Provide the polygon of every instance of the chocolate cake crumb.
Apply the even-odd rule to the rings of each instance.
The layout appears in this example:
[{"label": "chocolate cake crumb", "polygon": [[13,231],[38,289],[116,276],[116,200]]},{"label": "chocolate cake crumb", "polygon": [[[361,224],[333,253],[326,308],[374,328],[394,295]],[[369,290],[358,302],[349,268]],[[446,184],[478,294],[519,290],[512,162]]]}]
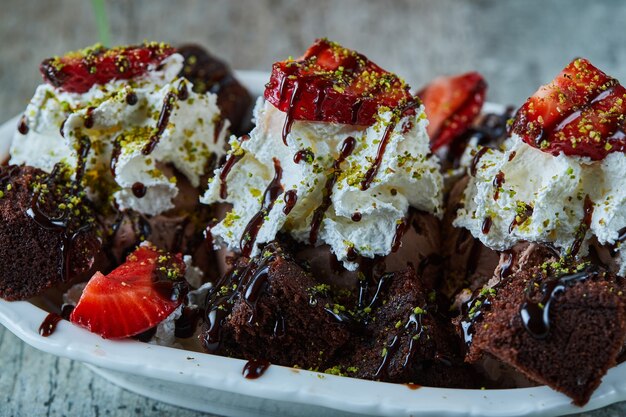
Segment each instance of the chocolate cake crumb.
[{"label": "chocolate cake crumb", "polygon": [[625,281],[598,267],[582,264],[563,266],[562,262],[549,262],[542,265],[520,269],[489,291],[482,303],[482,307],[469,313],[480,316],[474,320],[472,340],[467,358],[468,362],[477,362],[483,354],[488,354],[512,366],[534,381],[546,385],[571,397],[576,405],[584,405],[598,386],[607,370],[615,365],[626,339],[626,316]]},{"label": "chocolate cake crumb", "polygon": [[100,247],[91,207],[84,193],[74,191],[71,184],[60,173],[56,178],[34,167],[9,165],[0,168],[0,261],[0,297],[9,300],[22,300],[36,296],[52,286],[75,279],[89,270]]}]

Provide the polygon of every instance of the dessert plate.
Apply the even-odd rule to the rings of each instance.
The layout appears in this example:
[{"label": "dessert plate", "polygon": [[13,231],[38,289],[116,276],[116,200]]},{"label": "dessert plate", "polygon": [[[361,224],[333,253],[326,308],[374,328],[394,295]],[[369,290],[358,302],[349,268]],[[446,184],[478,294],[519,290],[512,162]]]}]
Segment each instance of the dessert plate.
[{"label": "dessert plate", "polygon": [[[367,381],[272,365],[260,379],[250,380],[241,377],[245,361],[142,343],[131,340],[113,341],[105,339],[62,320],[54,334],[46,338],[39,335],[38,329],[48,312],[28,302],[9,302],[0,300],[0,322],[23,341],[42,351],[82,362],[99,375],[124,388],[161,401],[196,410],[231,416],[461,416],[557,416],[592,410],[626,399],[626,363],[611,369],[585,408],[573,406],[567,397],[546,387],[498,390],[471,390],[432,388],[424,387],[414,390],[406,385]],[[261,72],[239,71],[237,75],[253,94],[261,95],[268,75]],[[0,160],[5,160],[17,123],[17,117],[0,126]],[[489,104],[485,111],[497,111],[501,106]]]}]

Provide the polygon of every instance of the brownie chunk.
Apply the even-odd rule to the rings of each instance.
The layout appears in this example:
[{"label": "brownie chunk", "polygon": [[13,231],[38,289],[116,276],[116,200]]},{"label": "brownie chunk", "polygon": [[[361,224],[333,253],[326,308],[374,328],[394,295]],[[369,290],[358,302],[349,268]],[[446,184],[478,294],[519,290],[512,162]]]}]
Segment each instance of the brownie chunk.
[{"label": "brownie chunk", "polygon": [[584,264],[564,267],[562,261],[520,269],[490,289],[486,289],[470,303],[470,308],[461,324],[471,344],[467,360],[476,363],[485,352],[512,366],[536,382],[547,385],[571,397],[576,405],[582,405],[586,403],[608,369],[614,365],[626,339],[626,316],[625,281],[599,268]]},{"label": "brownie chunk", "polygon": [[25,166],[0,166],[0,297],[9,300],[20,300],[32,297],[55,285],[72,280],[87,272],[90,268],[96,254],[100,249],[100,244],[91,207],[83,192],[69,181],[68,174],[56,169],[54,173],[50,175],[36,168]]},{"label": "brownie chunk", "polygon": [[319,370],[335,352],[349,340],[348,325],[336,319],[332,311],[332,300],[325,295],[326,286],[320,285],[285,253],[277,243],[266,245],[262,255],[254,259],[240,259],[232,271],[222,278],[207,298],[206,319],[202,335],[204,346],[209,352],[238,358],[267,360],[274,364]]},{"label": "brownie chunk", "polygon": [[329,371],[360,378],[390,382],[414,383],[427,386],[450,387],[477,387],[479,382],[468,365],[463,364],[462,344],[450,321],[439,313],[435,300],[435,293],[427,290],[412,268],[400,272],[388,273],[382,276],[370,301],[369,307],[363,309],[371,315],[365,319],[366,325],[362,333],[353,339],[349,348],[343,350],[337,366]]},{"label": "brownie chunk", "polygon": [[252,98],[247,90],[236,79],[229,68],[225,63],[209,53],[199,45],[189,44],[177,47],[177,52],[181,54],[185,59],[184,67],[180,75],[185,77],[193,83],[193,91],[200,93],[212,92],[218,95],[217,103],[224,117],[230,121],[232,134],[241,135],[248,132],[250,126],[248,116],[252,103]]}]

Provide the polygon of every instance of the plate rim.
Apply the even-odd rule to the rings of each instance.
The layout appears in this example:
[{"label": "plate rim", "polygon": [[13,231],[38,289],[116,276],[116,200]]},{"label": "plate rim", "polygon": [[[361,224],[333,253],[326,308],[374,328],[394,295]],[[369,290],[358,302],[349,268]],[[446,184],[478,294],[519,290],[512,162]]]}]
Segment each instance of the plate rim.
[{"label": "plate rim", "polygon": [[[241,376],[244,360],[148,344],[130,340],[116,341],[103,339],[67,322],[61,322],[56,332],[46,339],[38,334],[38,327],[48,313],[27,301],[11,302],[0,300],[0,323],[24,342],[41,351],[111,370],[139,375],[150,378],[247,395],[252,397],[310,405],[324,404],[323,408],[330,408],[340,411],[382,416],[408,415],[419,416],[496,416],[563,415],[594,410],[626,399],[626,363],[609,370],[602,383],[585,407],[572,406],[569,398],[545,386],[502,390],[472,390],[422,387],[418,390],[411,390],[403,384],[393,384],[338,376],[274,365],[259,380],[247,380]],[[235,72],[240,81],[254,93],[261,94],[268,74],[262,71],[242,70]],[[0,125],[0,161],[6,155],[19,115]],[[502,108],[500,104],[488,103],[489,108]]]}]

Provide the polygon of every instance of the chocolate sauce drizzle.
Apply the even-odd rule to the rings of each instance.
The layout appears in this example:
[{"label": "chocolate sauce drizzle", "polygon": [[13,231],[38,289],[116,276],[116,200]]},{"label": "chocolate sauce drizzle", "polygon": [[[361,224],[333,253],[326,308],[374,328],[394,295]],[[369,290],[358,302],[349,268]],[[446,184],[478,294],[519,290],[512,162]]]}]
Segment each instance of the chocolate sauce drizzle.
[{"label": "chocolate sauce drizzle", "polygon": [[127,104],[131,106],[133,106],[138,103],[138,98],[137,94],[133,91],[129,91],[126,95],[125,99]]},{"label": "chocolate sauce drizzle", "polygon": [[481,228],[482,233],[484,234],[488,234],[490,231],[493,221],[492,217],[488,216],[486,216],[483,221]]},{"label": "chocolate sauce drizzle", "polygon": [[178,97],[174,92],[168,92],[163,100],[163,104],[156,127],[156,131],[150,138],[142,150],[142,154],[146,155],[150,155],[158,144],[164,131],[167,127],[175,103]]},{"label": "chocolate sauce drizzle", "polygon": [[87,129],[92,129],[94,125],[93,112],[95,109],[95,107],[88,107],[86,111],[86,113],[84,117],[84,127]]},{"label": "chocolate sauce drizzle", "polygon": [[318,233],[324,216],[331,204],[332,190],[341,172],[341,164],[353,153],[356,143],[355,137],[349,136],[343,141],[338,158],[334,161],[330,175],[327,179],[323,192],[322,201],[320,205],[313,212],[311,223],[311,228],[309,236],[309,240],[310,244],[315,245],[318,239]]},{"label": "chocolate sauce drizzle", "polygon": [[269,367],[271,365],[269,361],[263,360],[249,360],[245,365],[243,369],[242,374],[246,379],[256,379],[262,376]]},{"label": "chocolate sauce drizzle", "polygon": [[275,175],[271,182],[268,185],[264,193],[261,208],[251,219],[245,228],[240,240],[240,249],[243,257],[249,257],[252,251],[258,233],[266,218],[272,209],[277,198],[283,193],[283,187],[281,183],[282,173],[282,169],[278,160],[279,159],[274,158],[274,165]]},{"label": "chocolate sauce drizzle", "polygon": [[407,367],[411,363],[411,359],[417,349],[418,342],[424,331],[424,327],[422,324],[422,314],[411,313],[407,322],[398,334],[394,335],[393,339],[388,343],[383,351],[383,358],[374,376],[380,378],[386,375],[388,367],[393,357],[397,352],[400,347],[402,337],[406,337],[409,341],[409,345],[406,351],[402,365],[403,367]]},{"label": "chocolate sauce drizzle", "polygon": [[566,288],[592,277],[598,276],[599,272],[596,270],[589,270],[581,272],[575,273],[559,277],[546,279],[540,276],[543,280],[540,290],[541,295],[537,301],[530,298],[537,280],[530,281],[526,294],[526,299],[520,309],[520,317],[525,328],[535,339],[544,339],[548,337],[551,328],[550,317],[551,306],[557,295],[564,292]]},{"label": "chocolate sauce drizzle", "polygon": [[581,224],[578,228],[575,235],[575,239],[570,248],[567,254],[572,257],[577,255],[586,236],[586,234],[590,227],[594,208],[593,202],[588,195],[586,195],[583,208],[584,212],[584,216]]},{"label": "chocolate sauce drizzle", "polygon": [[287,215],[291,212],[295,205],[296,205],[298,196],[297,195],[297,191],[295,190],[288,190],[287,192],[286,190],[284,197],[285,205],[283,208],[283,212],[286,216]]},{"label": "chocolate sauce drizzle", "polygon": [[391,248],[391,252],[393,253],[397,252],[401,245],[403,236],[407,230],[409,225],[406,218],[402,218],[396,225],[395,233],[392,242]]},{"label": "chocolate sauce drizzle", "polygon": [[[77,238],[82,234],[92,228],[92,223],[87,223],[82,225],[75,230],[69,230],[73,219],[71,209],[66,209],[57,217],[51,217],[43,211],[40,205],[41,199],[41,187],[33,195],[31,201],[30,208],[26,210],[26,215],[32,219],[41,227],[61,234],[61,260],[59,272],[63,279],[67,281],[72,275],[71,267],[72,253],[72,249]],[[84,162],[81,169],[81,161],[84,161],[84,157],[80,157],[87,154],[88,150],[79,149],[78,156],[79,166],[76,170],[74,185],[71,189],[74,196],[78,191],[80,182],[84,168]],[[56,164],[48,180],[52,184],[55,180],[63,175],[60,171],[62,169],[60,164]],[[88,142],[80,141],[83,145]]]},{"label": "chocolate sauce drizzle", "polygon": [[[234,153],[230,154],[228,158],[225,162],[220,171],[219,177],[220,185],[220,198],[225,200],[228,196],[227,182],[227,178],[234,165],[240,160],[242,159],[245,153],[241,152],[236,154]],[[245,135],[238,139],[240,143],[249,139],[249,135]]]},{"label": "chocolate sauce drizzle", "polygon": [[419,100],[414,100],[409,102],[402,107],[397,109],[387,125],[384,133],[378,147],[376,157],[372,165],[366,173],[361,185],[361,190],[367,190],[377,174],[383,159],[385,151],[393,131],[400,118],[412,111],[421,104]]},{"label": "chocolate sauce drizzle", "polygon": [[504,172],[500,171],[496,175],[493,181],[493,185],[496,190],[495,191],[494,196],[494,200],[498,200],[500,195],[500,189],[505,181],[505,176]]},{"label": "chocolate sauce drizzle", "polygon": [[39,334],[44,337],[47,337],[53,334],[56,329],[57,325],[64,318],[57,313],[51,312],[46,317],[42,323],[39,328]]},{"label": "chocolate sauce drizzle", "polygon": [[313,152],[307,149],[303,149],[305,150],[300,150],[295,153],[293,159],[294,163],[298,164],[304,160],[304,161],[313,160],[314,156]]},{"label": "chocolate sauce drizzle", "polygon": [[136,182],[132,185],[131,189],[133,194],[136,198],[142,198],[145,196],[147,189],[145,185],[140,182]]},{"label": "chocolate sauce drizzle", "polygon": [[517,226],[524,223],[526,220],[532,216],[534,210],[532,206],[526,203],[524,203],[525,207],[523,212],[517,214],[514,218],[509,226],[508,231],[509,234],[512,233],[513,229]]},{"label": "chocolate sauce drizzle", "polygon": [[470,172],[471,176],[475,177],[477,173],[477,170],[478,164],[480,160],[489,149],[490,148],[484,147],[483,147],[477,151],[472,160],[470,167]]},{"label": "chocolate sauce drizzle", "polygon": [[28,120],[25,114],[20,117],[17,128],[19,133],[23,135],[26,135],[29,131]]},{"label": "chocolate sauce drizzle", "polygon": [[234,304],[239,297],[243,297],[245,302],[252,309],[248,324],[254,324],[256,312],[256,305],[262,293],[266,290],[269,266],[275,259],[275,253],[257,260],[250,260],[247,265],[235,267],[228,273],[223,276],[207,295],[205,321],[207,328],[202,343],[209,352],[216,352],[220,346],[222,335],[222,328],[231,312]]}]

